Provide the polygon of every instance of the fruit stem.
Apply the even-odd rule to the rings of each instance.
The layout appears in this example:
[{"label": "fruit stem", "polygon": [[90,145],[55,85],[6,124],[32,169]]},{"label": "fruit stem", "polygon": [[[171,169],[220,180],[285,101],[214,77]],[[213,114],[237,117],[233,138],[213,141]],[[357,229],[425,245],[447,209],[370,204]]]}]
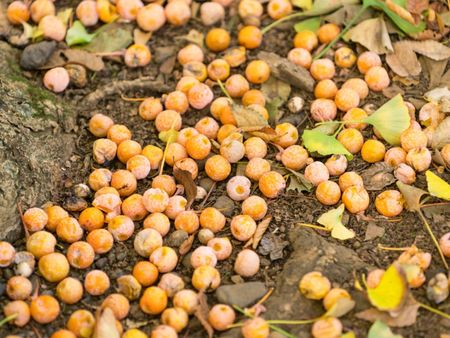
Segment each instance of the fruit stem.
[{"label": "fruit stem", "polygon": [[[159,175],[162,175],[165,162],[165,158],[167,153],[167,149],[170,141],[170,143],[173,143],[174,141],[173,139],[172,141],[170,135],[166,143],[164,151],[163,156],[161,163],[160,172],[159,170]],[[168,130],[173,130],[173,128],[175,124],[176,121],[175,118],[172,124],[170,129]]]},{"label": "fruit stem", "polygon": [[381,244],[378,244],[378,249],[380,249],[388,251],[405,251],[409,249],[409,247],[388,247]]},{"label": "fruit stem", "polygon": [[234,101],[224,86],[221,80],[218,80],[217,83],[218,83],[220,88],[222,91],[227,97],[229,99],[233,102],[234,102]]},{"label": "fruit stem", "polygon": [[326,228],[326,227],[310,224],[304,223],[303,223],[297,223],[297,225],[307,227],[316,229],[326,231],[331,231],[331,230]]},{"label": "fruit stem", "polygon": [[449,269],[449,268],[444,256],[439,244],[433,232],[432,231],[431,227],[423,214],[420,208],[416,210],[418,211],[417,212],[424,223],[425,227],[430,235],[438,251],[444,265],[447,270]]},{"label": "fruit stem", "polygon": [[450,319],[450,314],[448,314],[432,307],[420,302],[418,302],[419,306],[425,309],[442,317],[448,319]]},{"label": "fruit stem", "polygon": [[0,321],[0,327],[1,327],[5,324],[15,319],[18,315],[19,314],[15,313],[13,314],[12,314],[6,317],[1,320]]},{"label": "fruit stem", "polygon": [[315,319],[301,320],[268,320],[267,322],[270,324],[278,324],[295,325],[304,325],[313,323],[319,319],[321,318],[313,318]]},{"label": "fruit stem", "polygon": [[291,338],[296,338],[296,336],[292,335],[284,330],[274,325],[269,324],[269,326],[272,330],[277,332],[286,337]]},{"label": "fruit stem", "polygon": [[438,206],[442,206],[449,205],[450,203],[450,202],[441,202],[437,203],[423,204],[422,203],[421,208],[423,208]]},{"label": "fruit stem", "polygon": [[228,325],[227,329],[235,328],[240,327],[241,327],[245,324],[241,323],[233,323],[235,324]]},{"label": "fruit stem", "polygon": [[269,31],[271,29],[277,26],[283,22],[286,21],[299,17],[306,16],[304,12],[298,12],[281,18],[273,22],[267,26],[262,29],[261,31],[263,35]]},{"label": "fruit stem", "polygon": [[364,4],[361,8],[347,24],[345,27],[338,36],[331,41],[320,53],[315,56],[314,55],[314,60],[320,59],[323,56],[341,39],[341,37],[345,35],[348,31],[355,23],[359,18],[366,10],[368,6]]}]

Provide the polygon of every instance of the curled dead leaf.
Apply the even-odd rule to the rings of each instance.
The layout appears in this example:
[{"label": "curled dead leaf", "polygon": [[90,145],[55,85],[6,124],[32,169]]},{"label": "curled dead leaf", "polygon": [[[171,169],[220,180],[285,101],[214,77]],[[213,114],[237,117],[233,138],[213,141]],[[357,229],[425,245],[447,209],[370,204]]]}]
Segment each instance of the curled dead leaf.
[{"label": "curled dead leaf", "polygon": [[434,132],[432,136],[432,144],[431,144],[433,148],[438,149],[442,148],[445,145],[450,143],[450,117],[446,117],[438,126]]},{"label": "curled dead leaf", "polygon": [[192,177],[192,175],[190,171],[185,170],[178,168],[175,165],[173,172],[174,176],[178,182],[182,184],[185,190],[187,199],[186,210],[188,210],[194,201],[197,194],[197,187]]},{"label": "curled dead leaf", "polygon": [[393,169],[383,162],[378,162],[370,167],[369,169],[365,170],[361,175],[363,179],[365,188],[370,191],[378,191],[389,185],[393,184],[396,180],[392,173]]},{"label": "curled dead leaf", "polygon": [[120,338],[120,335],[117,329],[116,323],[116,319],[113,312],[108,306],[104,308],[99,308],[96,313],[96,323],[94,328],[94,332],[92,338]]},{"label": "curled dead leaf", "polygon": [[355,315],[357,318],[372,322],[375,322],[376,320],[380,320],[390,326],[395,327],[403,327],[412,325],[416,322],[418,311],[420,305],[416,302],[412,296],[409,296],[405,304],[401,309],[402,310],[396,312],[395,316],[390,314],[389,312],[381,311],[375,308],[371,308],[357,313]]},{"label": "curled dead leaf", "polygon": [[261,222],[260,221],[253,236],[251,240],[252,242],[252,248],[255,250],[258,246],[258,245],[269,226],[272,219],[272,216],[268,215],[270,216],[266,216]]},{"label": "curled dead leaf", "polygon": [[180,245],[179,250],[179,254],[183,256],[184,255],[188,253],[191,250],[193,243],[195,239],[195,234],[192,234]]},{"label": "curled dead leaf", "polygon": [[399,189],[402,195],[405,200],[405,205],[407,210],[412,211],[416,211],[420,210],[421,205],[420,201],[423,196],[427,194],[427,192],[423,190],[410,185],[405,184],[399,181],[396,182],[397,186]]},{"label": "curled dead leaf", "polygon": [[374,18],[363,21],[353,28],[348,31],[344,36],[344,39],[359,43],[368,49],[378,54],[385,54],[393,51],[393,48],[385,22],[382,17],[377,17],[379,18]]}]

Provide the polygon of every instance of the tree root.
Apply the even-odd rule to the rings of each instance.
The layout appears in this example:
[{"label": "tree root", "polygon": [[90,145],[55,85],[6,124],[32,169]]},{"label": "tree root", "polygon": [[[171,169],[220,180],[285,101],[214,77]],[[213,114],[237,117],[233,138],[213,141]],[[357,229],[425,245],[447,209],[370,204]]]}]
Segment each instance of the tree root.
[{"label": "tree root", "polygon": [[89,94],[85,98],[85,105],[92,105],[103,99],[108,96],[116,94],[121,94],[122,92],[142,90],[153,91],[158,93],[162,93],[170,91],[170,87],[160,81],[156,81],[152,78],[148,77],[144,77],[133,80],[121,81],[114,82],[110,85],[106,85],[102,87],[97,89]]}]

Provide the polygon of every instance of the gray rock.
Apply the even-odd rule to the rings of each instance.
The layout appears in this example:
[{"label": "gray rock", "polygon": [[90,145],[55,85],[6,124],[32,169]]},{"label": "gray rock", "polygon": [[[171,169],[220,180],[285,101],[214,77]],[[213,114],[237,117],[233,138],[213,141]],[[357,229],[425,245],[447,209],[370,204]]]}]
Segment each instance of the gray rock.
[{"label": "gray rock", "polygon": [[20,63],[21,67],[27,70],[32,70],[37,69],[45,65],[56,48],[57,44],[56,41],[43,41],[35,44],[31,44],[24,49],[21,56]]},{"label": "gray rock", "polygon": [[[302,318],[313,318],[321,316],[324,312],[322,303],[306,299],[298,290],[298,284],[303,275],[312,271],[321,271],[334,284],[343,285],[347,283],[351,285],[353,281],[353,271],[372,268],[359,258],[356,252],[343,246],[332,243],[309,229],[293,228],[289,233],[293,251],[286,263],[276,282],[277,287],[272,295],[264,304],[268,311],[264,314],[265,319],[290,320]],[[296,326],[282,326],[285,330],[299,337],[310,337],[302,325]],[[356,310],[369,308],[369,303],[362,299],[357,301]],[[355,300],[362,293],[347,288]]]},{"label": "gray rock", "polygon": [[229,197],[225,196],[220,196],[216,201],[214,205],[213,206],[221,211],[225,216],[230,217],[233,215],[234,207],[234,202]]},{"label": "gray rock", "polygon": [[249,282],[240,284],[228,285],[220,286],[216,291],[216,296],[219,302],[231,305],[236,305],[242,307],[246,307],[252,305],[262,297],[267,291],[265,284],[261,282]]},{"label": "gray rock", "polygon": [[0,231],[3,240],[13,240],[19,238],[23,228],[20,223],[20,217],[16,207],[19,202],[24,210],[34,206],[38,207],[49,201],[61,185],[62,175],[61,167],[73,152],[76,143],[72,132],[75,127],[76,115],[69,102],[62,103],[61,99],[38,84],[31,82],[24,77],[15,61],[19,59],[19,51],[0,41],[0,66],[2,73],[0,83],[0,179],[2,186],[0,190]]},{"label": "gray rock", "polygon": [[172,232],[167,239],[166,244],[167,246],[174,247],[179,247],[189,236],[187,232],[183,230],[177,230],[173,232]]}]

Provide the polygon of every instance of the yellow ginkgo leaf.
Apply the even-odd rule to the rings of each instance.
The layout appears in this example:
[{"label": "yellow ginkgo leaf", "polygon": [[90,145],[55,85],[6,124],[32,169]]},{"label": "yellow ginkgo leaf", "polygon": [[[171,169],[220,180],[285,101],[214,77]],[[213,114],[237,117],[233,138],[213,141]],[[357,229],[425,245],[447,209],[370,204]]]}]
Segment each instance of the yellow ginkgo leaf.
[{"label": "yellow ginkgo leaf", "polygon": [[324,226],[327,230],[331,230],[331,236],[336,239],[343,240],[349,239],[355,237],[355,233],[351,230],[346,228],[342,221],[342,216],[345,209],[344,204],[341,204],[338,208],[329,210],[329,211],[321,215],[317,221],[320,224]]},{"label": "yellow ginkgo leaf", "polygon": [[450,201],[450,184],[445,181],[435,174],[429,170],[427,170],[426,173],[426,177],[428,189],[429,193],[433,196]]},{"label": "yellow ginkgo leaf", "polygon": [[367,288],[368,297],[371,304],[381,311],[391,311],[399,309],[403,304],[409,291],[406,278],[404,272],[398,264],[394,263],[385,272],[378,286],[374,288]]}]

